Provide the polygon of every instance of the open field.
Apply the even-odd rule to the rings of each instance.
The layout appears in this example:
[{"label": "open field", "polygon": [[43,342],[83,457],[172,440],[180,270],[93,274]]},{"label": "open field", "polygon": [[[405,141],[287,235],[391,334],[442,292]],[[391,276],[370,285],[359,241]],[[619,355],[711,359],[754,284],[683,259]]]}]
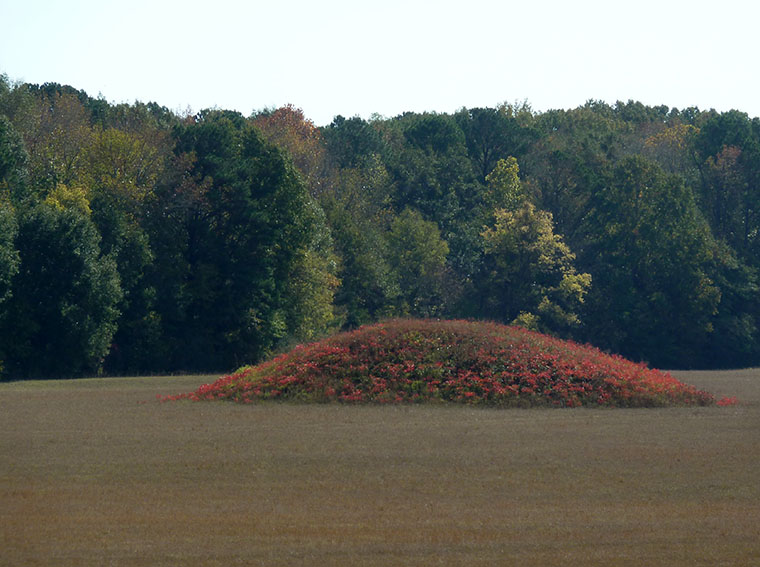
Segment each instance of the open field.
[{"label": "open field", "polygon": [[138,378],[0,384],[0,565],[321,565],[496,565],[551,566],[557,565],[672,566],[760,565],[760,370],[674,373],[679,379],[722,396],[738,396],[739,406],[662,409],[561,409],[501,410],[446,406],[366,406],[267,404],[244,406],[225,403],[156,403],[155,396],[189,391],[216,376]]}]

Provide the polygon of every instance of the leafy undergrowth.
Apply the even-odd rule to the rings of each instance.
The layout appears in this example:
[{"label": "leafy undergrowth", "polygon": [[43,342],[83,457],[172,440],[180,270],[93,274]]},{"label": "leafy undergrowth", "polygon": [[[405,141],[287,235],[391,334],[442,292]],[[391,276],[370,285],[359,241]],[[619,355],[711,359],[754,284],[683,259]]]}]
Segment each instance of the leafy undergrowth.
[{"label": "leafy undergrowth", "polygon": [[270,399],[349,403],[454,402],[510,407],[552,406],[565,407],[587,406],[646,407],[677,405],[732,405],[736,399],[715,400],[712,395],[680,382],[668,374],[602,352],[595,348],[553,338],[519,328],[483,322],[415,320],[402,319],[366,326],[312,344],[304,345],[259,365],[246,367],[190,393],[165,397],[161,400],[229,400],[246,403]]}]

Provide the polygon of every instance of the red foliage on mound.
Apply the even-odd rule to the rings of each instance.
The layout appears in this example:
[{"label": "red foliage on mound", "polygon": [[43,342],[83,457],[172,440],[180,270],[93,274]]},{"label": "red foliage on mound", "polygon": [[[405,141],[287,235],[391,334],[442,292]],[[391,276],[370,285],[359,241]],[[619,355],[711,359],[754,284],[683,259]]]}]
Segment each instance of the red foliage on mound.
[{"label": "red foliage on mound", "polygon": [[257,366],[243,368],[191,393],[162,398],[166,400],[230,400],[247,403],[268,399],[382,403],[446,401],[509,407],[551,406],[568,407],[582,406],[647,407],[675,405],[712,405],[717,403],[712,395],[680,382],[668,374],[602,352],[597,349],[518,328],[483,322],[415,320],[394,320],[364,327],[295,349]]}]

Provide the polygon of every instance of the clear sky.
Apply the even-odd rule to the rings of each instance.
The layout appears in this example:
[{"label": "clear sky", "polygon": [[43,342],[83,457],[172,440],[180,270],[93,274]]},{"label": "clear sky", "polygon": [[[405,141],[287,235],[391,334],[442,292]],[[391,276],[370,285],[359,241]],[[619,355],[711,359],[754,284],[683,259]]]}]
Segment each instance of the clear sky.
[{"label": "clear sky", "polygon": [[215,1],[0,0],[0,71],[16,81],[65,83],[112,102],[154,101],[177,111],[215,107],[238,110],[247,116],[255,110],[292,103],[319,125],[328,124],[335,115],[370,117],[374,113],[390,117],[405,111],[453,112],[462,107],[494,106],[502,102],[528,102],[535,111],[577,107],[591,98],[608,102],[637,100],[649,105],[743,110],[751,116],[760,116],[760,3],[755,0],[690,1],[542,0],[427,0],[343,0]]}]

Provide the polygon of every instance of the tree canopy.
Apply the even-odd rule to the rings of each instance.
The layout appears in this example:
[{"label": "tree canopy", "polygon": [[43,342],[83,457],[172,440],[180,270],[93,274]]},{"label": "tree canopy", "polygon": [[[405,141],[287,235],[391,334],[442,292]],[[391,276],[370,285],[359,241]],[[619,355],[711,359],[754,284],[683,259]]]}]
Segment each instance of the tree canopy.
[{"label": "tree canopy", "polygon": [[588,342],[635,359],[670,367],[725,367],[760,363],[758,272],[760,256],[760,121],[742,112],[650,107],[634,100],[609,104],[592,100],[578,108],[535,112],[527,104],[461,109],[454,113],[408,112],[391,118],[336,117],[328,126],[318,127],[295,106],[263,109],[247,117],[233,110],[209,109],[184,117],[154,103],[112,104],[65,84],[16,84],[0,79],[0,377],[10,379],[136,372],[219,371],[257,361],[291,344],[392,316],[493,319]]}]

